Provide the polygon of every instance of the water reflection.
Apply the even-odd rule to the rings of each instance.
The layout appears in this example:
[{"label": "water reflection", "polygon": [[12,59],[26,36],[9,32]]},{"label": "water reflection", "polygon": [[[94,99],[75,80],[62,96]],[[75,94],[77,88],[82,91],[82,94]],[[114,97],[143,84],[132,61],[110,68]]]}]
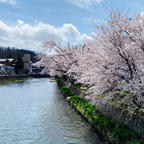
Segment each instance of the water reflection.
[{"label": "water reflection", "polygon": [[0,86],[0,144],[98,144],[103,143],[90,127],[86,124],[83,120],[69,105],[65,100],[58,88],[56,84],[51,82],[47,79],[33,79],[23,82],[25,83],[19,83],[11,84]]}]

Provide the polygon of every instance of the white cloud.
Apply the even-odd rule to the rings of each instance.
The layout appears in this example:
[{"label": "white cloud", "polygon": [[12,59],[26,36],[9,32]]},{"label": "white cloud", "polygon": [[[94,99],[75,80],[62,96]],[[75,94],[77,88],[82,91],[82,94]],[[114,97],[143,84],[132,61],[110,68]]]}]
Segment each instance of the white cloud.
[{"label": "white cloud", "polygon": [[20,24],[20,25],[25,23],[21,20],[19,18],[18,20],[18,24]]},{"label": "white cloud", "polygon": [[21,48],[34,49],[41,47],[43,41],[50,39],[58,41],[62,43],[75,42],[79,42],[86,39],[90,39],[90,37],[89,36],[85,34],[81,34],[76,27],[72,24],[64,24],[60,27],[57,27],[57,28],[51,25],[40,22],[35,23],[35,25],[32,25],[24,23],[22,20],[18,20],[16,24],[14,25],[10,25],[6,24],[2,21],[0,21],[0,46],[8,46]]},{"label": "white cloud", "polygon": [[90,6],[94,5],[103,1],[104,0],[65,0],[68,2],[81,8],[85,8],[89,9]]},{"label": "white cloud", "polygon": [[16,0],[0,0],[0,3],[6,3],[12,5],[16,5]]}]

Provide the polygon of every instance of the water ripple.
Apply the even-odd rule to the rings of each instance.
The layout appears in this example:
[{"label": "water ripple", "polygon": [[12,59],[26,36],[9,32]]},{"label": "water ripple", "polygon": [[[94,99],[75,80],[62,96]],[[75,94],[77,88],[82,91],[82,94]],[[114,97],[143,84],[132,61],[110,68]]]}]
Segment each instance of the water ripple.
[{"label": "water ripple", "polygon": [[98,136],[85,122],[69,105],[65,100],[58,88],[55,82],[52,83],[47,80],[49,79],[32,79],[24,82],[0,86],[0,116],[1,114],[0,121],[0,144],[104,144],[104,142],[100,140]]}]

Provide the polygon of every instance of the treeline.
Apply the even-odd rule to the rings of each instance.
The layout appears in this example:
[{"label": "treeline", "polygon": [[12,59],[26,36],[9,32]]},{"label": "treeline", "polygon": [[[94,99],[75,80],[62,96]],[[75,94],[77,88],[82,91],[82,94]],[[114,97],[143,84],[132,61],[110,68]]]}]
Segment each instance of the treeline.
[{"label": "treeline", "polygon": [[21,57],[25,54],[30,54],[32,62],[36,62],[36,55],[37,55],[34,51],[22,49],[13,48],[7,47],[8,48],[0,47],[0,56],[1,60],[3,58],[12,58],[17,59],[20,55]]}]

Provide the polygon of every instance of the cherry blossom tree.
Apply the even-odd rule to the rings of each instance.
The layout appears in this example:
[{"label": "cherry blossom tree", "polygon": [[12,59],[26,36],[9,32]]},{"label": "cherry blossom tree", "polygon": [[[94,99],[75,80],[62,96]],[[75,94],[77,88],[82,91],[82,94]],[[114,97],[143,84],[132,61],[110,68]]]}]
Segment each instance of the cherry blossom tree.
[{"label": "cherry blossom tree", "polygon": [[98,27],[101,31],[102,32],[101,43],[102,41],[104,47],[108,54],[112,55],[111,56],[110,60],[112,65],[110,66],[114,65],[114,73],[117,77],[122,78],[129,83],[133,80],[135,81],[137,80],[141,85],[143,77],[144,73],[143,74],[143,69],[144,63],[143,65],[144,59],[144,31],[144,18],[140,15],[136,15],[132,18],[129,18],[127,14],[125,15],[121,15],[120,12],[114,12],[112,11],[110,15],[110,19],[108,20],[106,25]]},{"label": "cherry blossom tree", "polygon": [[48,50],[52,50],[54,54],[51,58],[52,62],[52,63],[48,65],[53,69],[55,69],[55,73],[56,71],[58,76],[66,77],[64,78],[69,77],[70,80],[70,76],[72,79],[72,73],[68,75],[67,72],[70,71],[71,67],[71,66],[76,65],[77,65],[77,64],[79,57],[79,56],[81,52],[80,48],[77,46],[70,46],[69,43],[66,47],[62,47],[59,43],[54,42],[56,41],[49,40],[45,42],[44,41],[43,47],[44,45],[44,48]]},{"label": "cherry blossom tree", "polygon": [[[110,17],[105,25],[100,26],[96,27],[100,30],[99,37],[95,36],[96,44],[97,42],[102,44],[101,49],[106,52],[105,53],[104,57],[105,57],[101,62],[105,69],[104,73],[101,72],[102,76],[104,74],[105,81],[108,87],[106,88],[112,88],[114,89],[110,91],[111,98],[115,89],[123,89],[123,90],[131,92],[131,94],[137,94],[136,98],[137,104],[132,108],[134,97],[127,96],[125,100],[125,101],[129,106],[130,104],[130,111],[132,112],[136,111],[134,109],[140,108],[144,108],[144,53],[144,42],[144,19],[140,14],[136,15],[132,18],[130,18],[127,14],[123,15],[120,12],[116,11],[117,12],[111,11],[110,16]],[[122,101],[119,101],[121,104],[124,100],[123,98]],[[103,83],[102,79],[101,78],[101,83]],[[97,87],[94,88],[97,89]]]},{"label": "cherry blossom tree", "polygon": [[109,17],[106,23],[100,26],[96,26],[99,32],[92,36],[94,39],[83,42],[80,46],[80,44],[74,46],[66,45],[68,46],[63,46],[55,41],[49,40],[43,43],[44,48],[51,50],[54,54],[48,57],[43,57],[39,63],[45,66],[45,70],[49,69],[53,69],[56,75],[63,77],[70,81],[72,80],[76,83],[80,83],[87,86],[91,87],[90,91],[93,93],[92,96],[95,100],[95,96],[103,94],[107,91],[107,94],[102,98],[106,103],[114,98],[114,94],[116,89],[128,91],[132,94],[136,94],[137,103],[137,107],[133,107],[133,99],[130,95],[119,101],[119,105],[124,100],[129,106],[129,110],[131,113],[134,109],[140,108],[144,108],[144,18],[139,14],[129,17],[128,14],[122,14],[118,11],[111,10]]}]

